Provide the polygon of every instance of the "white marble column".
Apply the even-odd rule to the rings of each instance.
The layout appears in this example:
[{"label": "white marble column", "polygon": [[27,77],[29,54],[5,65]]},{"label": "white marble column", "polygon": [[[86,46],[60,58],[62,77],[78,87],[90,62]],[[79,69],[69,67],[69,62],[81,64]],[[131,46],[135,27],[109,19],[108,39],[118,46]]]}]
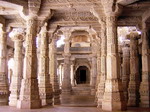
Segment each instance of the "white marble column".
[{"label": "white marble column", "polygon": [[36,49],[36,45],[37,27],[37,22],[36,18],[28,16],[26,21],[27,29],[25,43],[26,41],[25,52],[24,66],[23,73],[23,78],[21,84],[20,96],[18,101],[17,106],[19,108],[24,108],[28,109],[39,108],[41,107],[41,102],[39,94],[38,82],[37,77],[37,60]]},{"label": "white marble column", "polygon": [[98,98],[97,102],[97,106],[100,107],[102,106],[102,102],[104,93],[105,86],[106,74],[107,69],[106,71],[106,52],[107,48],[106,50],[107,45],[105,44],[107,44],[106,41],[107,40],[106,33],[106,27],[105,18],[101,18],[101,22],[100,20],[101,26],[101,68],[98,69],[101,69],[100,83],[98,84],[97,95],[97,100]]},{"label": "white marble column", "polygon": [[126,104],[123,93],[122,87],[122,83],[120,79],[119,78],[119,71],[118,54],[118,48],[117,25],[117,17],[120,13],[119,11],[121,10],[118,5],[115,1],[105,0],[106,1],[101,1],[102,5],[103,5],[104,11],[106,18],[106,25],[107,31],[106,29],[107,39],[107,58],[106,56],[107,62],[107,75],[105,85],[105,90],[102,103],[102,109],[105,110],[110,111],[125,110],[126,108]]},{"label": "white marble column", "polygon": [[45,105],[52,105],[53,101],[52,102],[53,94],[52,85],[50,83],[49,67],[49,62],[48,64],[49,60],[48,53],[48,42],[47,27],[47,23],[45,23],[45,25],[41,28],[40,35],[39,35],[41,39],[41,41],[39,53],[39,76],[38,74],[39,82],[39,91],[40,97],[42,101],[42,105],[44,106]]},{"label": "white marble column", "polygon": [[71,66],[71,74],[70,72],[71,76],[71,85],[74,86],[75,86],[75,82],[74,79],[75,81],[74,76],[74,63],[72,61]]},{"label": "white marble column", "polygon": [[128,106],[138,106],[139,100],[139,82],[140,84],[139,75],[139,65],[138,50],[138,42],[139,34],[136,32],[131,32],[128,36],[129,39],[130,37],[130,77],[128,89]]},{"label": "white marble column", "polygon": [[91,79],[91,95],[95,95],[96,91],[96,89],[95,91],[96,87],[95,89],[96,85],[97,71],[97,58],[96,54],[93,54],[91,58],[92,60],[92,67],[91,72],[92,70],[91,76],[92,74]]},{"label": "white marble column", "polygon": [[13,72],[12,79],[10,87],[10,91],[9,104],[11,106],[17,106],[17,102],[19,98],[20,90],[21,86],[21,82],[23,75],[23,53],[22,55],[23,51],[22,53],[23,47],[24,35],[19,32],[13,32],[15,33],[14,36],[11,37],[11,38],[14,42],[14,50],[15,48],[14,55],[14,68]]},{"label": "white marble column", "polygon": [[142,81],[140,87],[140,107],[150,107],[150,57],[149,50],[150,48],[149,45],[150,47],[149,43],[150,45],[149,40],[149,35],[150,35],[148,31],[150,30],[146,27],[146,23],[143,22],[142,31]]},{"label": "white marble column", "polygon": [[56,55],[57,51],[56,45],[57,39],[53,38],[55,39],[52,39],[52,41],[50,45],[51,49],[50,47],[50,56],[49,54],[50,58],[50,79],[51,81],[50,82],[52,83],[54,95],[54,104],[56,105],[60,104],[60,92],[58,80],[57,67],[57,53]]},{"label": "white marble column", "polygon": [[71,67],[70,58],[71,57],[70,50],[70,39],[69,41],[70,33],[66,31],[64,33],[66,40],[65,38],[64,52],[63,57],[64,55],[64,74],[62,84],[62,94],[71,94],[72,87],[71,84],[71,78],[70,73],[71,69],[70,65]]},{"label": "white marble column", "polygon": [[70,56],[71,55],[67,54],[68,55],[64,54],[64,75],[62,83],[62,94],[71,94],[72,87],[71,84],[70,71],[71,71],[70,62]]},{"label": "white marble column", "polygon": [[6,33],[4,32],[4,28],[3,24],[0,24],[0,105],[7,105],[8,103],[9,91],[8,82],[8,78],[6,72],[7,74],[7,61],[6,57],[7,53],[7,42],[6,44],[7,40]]},{"label": "white marble column", "polygon": [[122,67],[122,78],[123,90],[126,102],[128,99],[128,88],[130,73],[130,51],[129,47],[130,49],[129,43],[126,43],[129,41],[124,41],[124,45],[122,47],[123,58]]}]

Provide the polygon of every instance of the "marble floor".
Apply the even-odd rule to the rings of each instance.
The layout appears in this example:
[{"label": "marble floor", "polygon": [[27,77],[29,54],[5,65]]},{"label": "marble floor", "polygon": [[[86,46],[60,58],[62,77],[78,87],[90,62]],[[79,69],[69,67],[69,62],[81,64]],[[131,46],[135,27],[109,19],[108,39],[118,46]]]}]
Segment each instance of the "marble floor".
[{"label": "marble floor", "polygon": [[[105,112],[95,107],[69,107],[59,106],[49,107],[45,107],[38,109],[31,109],[33,110],[25,109],[18,109],[14,107],[4,106],[0,106],[0,112]],[[150,112],[150,107],[149,109],[147,108],[148,109],[136,108],[128,108],[128,110],[123,112]],[[114,111],[117,112],[121,112],[119,111]]]}]

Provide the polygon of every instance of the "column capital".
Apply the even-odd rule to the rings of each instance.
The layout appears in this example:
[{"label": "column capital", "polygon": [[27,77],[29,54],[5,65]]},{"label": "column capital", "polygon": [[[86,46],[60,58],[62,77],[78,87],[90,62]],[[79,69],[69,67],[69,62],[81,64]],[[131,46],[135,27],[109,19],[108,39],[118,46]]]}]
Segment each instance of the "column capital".
[{"label": "column capital", "polygon": [[12,41],[24,41],[25,39],[25,37],[23,33],[19,32],[14,32],[13,31],[14,35],[10,37]]},{"label": "column capital", "polygon": [[132,40],[136,40],[140,38],[140,35],[137,33],[139,32],[133,31],[131,33],[126,36],[126,38]]},{"label": "column capital", "polygon": [[118,17],[116,16],[119,16],[122,11],[122,6],[115,2],[113,1],[115,0],[101,0],[101,3],[104,9],[104,14],[105,12],[106,17],[114,16]]}]

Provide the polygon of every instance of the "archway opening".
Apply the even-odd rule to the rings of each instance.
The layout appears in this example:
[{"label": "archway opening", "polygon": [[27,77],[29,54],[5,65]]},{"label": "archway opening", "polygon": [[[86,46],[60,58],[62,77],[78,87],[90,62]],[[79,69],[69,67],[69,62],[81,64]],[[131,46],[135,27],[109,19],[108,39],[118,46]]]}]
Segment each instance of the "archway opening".
[{"label": "archway opening", "polygon": [[81,66],[77,69],[76,74],[76,83],[79,84],[89,84],[90,80],[90,76],[89,69],[85,66]]}]

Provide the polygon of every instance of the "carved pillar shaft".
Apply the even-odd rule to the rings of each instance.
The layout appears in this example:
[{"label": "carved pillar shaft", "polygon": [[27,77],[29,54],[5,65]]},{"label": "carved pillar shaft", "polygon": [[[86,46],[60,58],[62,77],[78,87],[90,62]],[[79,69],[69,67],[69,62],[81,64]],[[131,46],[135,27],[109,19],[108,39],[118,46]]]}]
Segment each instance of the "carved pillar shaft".
[{"label": "carved pillar shaft", "polygon": [[95,93],[96,80],[97,76],[97,59],[96,55],[93,55],[92,58],[92,71],[91,84],[91,95],[94,95]]},{"label": "carved pillar shaft", "polygon": [[126,102],[128,99],[128,86],[129,82],[130,70],[130,52],[129,45],[127,44],[125,44],[122,49],[123,55],[122,71],[122,78],[123,90]]},{"label": "carved pillar shaft", "polygon": [[149,50],[149,33],[147,27],[146,29],[146,25],[144,26],[143,24],[142,37],[142,81],[140,87],[140,97],[141,101],[140,106],[143,107],[150,107],[150,62],[149,57],[150,59]]},{"label": "carved pillar shaft", "polygon": [[138,33],[136,32],[134,33],[133,31],[132,34],[131,32],[129,36],[130,38],[130,77],[128,91],[128,106],[138,106],[139,98],[139,66],[138,51]]},{"label": "carved pillar shaft", "polygon": [[47,34],[46,23],[45,26],[43,26],[40,33],[41,41],[40,47],[39,62],[39,77],[38,75],[39,81],[39,89],[40,97],[42,101],[42,105],[52,105],[52,99],[53,95],[52,86],[50,83],[49,70],[49,65],[48,61],[49,63],[48,52],[48,39]]},{"label": "carved pillar shaft", "polygon": [[41,102],[39,94],[38,82],[37,77],[37,63],[36,46],[36,40],[37,26],[37,22],[35,18],[28,18],[27,22],[26,20],[27,28],[26,41],[26,46],[24,64],[23,78],[21,83],[21,87],[19,100],[17,106],[19,108],[29,108],[27,109],[36,108],[40,108],[41,106]]},{"label": "carved pillar shaft", "polygon": [[106,74],[106,47],[107,47],[106,43],[107,45],[106,41],[107,37],[106,36],[106,31],[105,22],[101,22],[101,28],[102,26],[101,33],[101,69],[100,67],[101,71],[100,82],[98,85],[97,95],[98,101],[97,102],[97,106],[100,107],[102,106],[102,102],[104,93],[105,86]]},{"label": "carved pillar shaft", "polygon": [[6,40],[7,40],[5,32],[3,30],[3,26],[4,25],[0,24],[0,105],[7,105],[8,103],[9,90],[8,87],[8,80],[6,72],[7,74],[7,65],[6,61],[7,62],[6,58],[7,48]]},{"label": "carved pillar shaft", "polygon": [[70,94],[72,89],[71,83],[71,79],[70,74],[71,69],[70,64],[71,66],[70,59],[71,55],[70,52],[70,42],[69,38],[71,34],[67,31],[65,31],[64,34],[66,38],[65,40],[64,51],[64,72],[62,84],[62,93],[65,94]]},{"label": "carved pillar shaft", "polygon": [[10,86],[10,89],[11,93],[9,99],[9,105],[12,106],[17,106],[17,101],[19,98],[20,90],[21,86],[21,82],[23,75],[23,56],[22,52],[23,42],[24,38],[23,35],[19,34],[16,34],[13,38],[12,36],[12,40],[14,41],[14,49],[15,47],[14,56],[14,71],[12,77],[12,82]]},{"label": "carved pillar shaft", "polygon": [[74,79],[75,81],[74,76],[74,64],[72,62],[71,67],[71,85],[74,86],[75,86],[75,82]]},{"label": "carved pillar shaft", "polygon": [[123,93],[120,86],[122,86],[122,84],[120,80],[119,79],[119,75],[118,58],[118,49],[117,32],[117,26],[116,21],[117,23],[117,18],[114,14],[113,16],[107,15],[106,18],[107,37],[107,78],[105,84],[105,90],[103,99],[102,104],[102,109],[105,110],[122,110],[126,109],[126,102],[125,104]]},{"label": "carved pillar shaft", "polygon": [[62,85],[62,93],[66,94],[70,94],[72,89],[71,83],[70,72],[71,71],[70,64],[70,55],[69,54],[65,55],[64,53],[64,75]]},{"label": "carved pillar shaft", "polygon": [[53,39],[50,46],[51,47],[50,54],[50,68],[51,66],[50,71],[50,79],[53,87],[54,97],[54,104],[60,104],[60,92],[58,80],[57,71],[57,61],[56,46],[56,41],[58,40],[54,39]]}]

